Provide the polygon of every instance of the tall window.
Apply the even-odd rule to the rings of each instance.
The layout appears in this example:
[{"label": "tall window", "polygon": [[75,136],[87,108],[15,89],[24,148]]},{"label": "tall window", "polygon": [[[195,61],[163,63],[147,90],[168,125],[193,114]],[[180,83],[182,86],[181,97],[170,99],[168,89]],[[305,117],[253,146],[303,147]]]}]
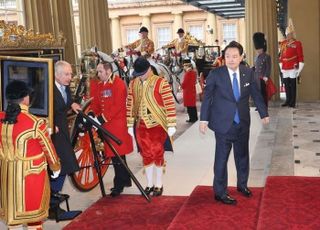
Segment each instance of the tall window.
[{"label": "tall window", "polygon": [[24,13],[22,0],[0,0],[0,20],[4,20],[6,23],[10,23],[18,25],[25,25]]},{"label": "tall window", "polygon": [[171,36],[171,29],[168,27],[158,27],[157,30],[157,48],[161,47],[165,45],[170,42]]},{"label": "tall window", "polygon": [[234,40],[237,40],[237,29],[235,24],[223,24],[223,40],[225,40],[227,45],[228,44],[230,44],[228,43]]},{"label": "tall window", "polygon": [[135,40],[139,39],[139,29],[133,28],[129,28],[124,31],[126,31],[127,43],[127,44],[130,43],[134,42]]},{"label": "tall window", "polygon": [[204,41],[204,32],[203,25],[190,25],[189,27],[189,31],[190,35],[191,35],[196,38],[202,41]]}]

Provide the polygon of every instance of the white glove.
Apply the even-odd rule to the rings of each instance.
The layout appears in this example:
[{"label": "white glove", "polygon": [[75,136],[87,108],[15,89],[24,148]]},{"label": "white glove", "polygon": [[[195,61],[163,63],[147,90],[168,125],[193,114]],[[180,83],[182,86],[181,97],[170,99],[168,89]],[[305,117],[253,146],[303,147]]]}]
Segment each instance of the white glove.
[{"label": "white glove", "polygon": [[297,78],[300,74],[304,66],[304,63],[303,62],[299,62],[298,68],[296,72],[296,76]]},{"label": "white glove", "polygon": [[176,128],[174,127],[169,127],[167,132],[170,137],[171,137],[175,134],[176,130]]},{"label": "white glove", "polygon": [[61,171],[62,170],[57,170],[59,171],[53,171],[53,174],[51,176],[52,179],[56,179],[59,175]]},{"label": "white glove", "polygon": [[128,130],[129,135],[133,137],[134,137],[134,131],[133,127],[129,127]]},{"label": "white glove", "polygon": [[140,53],[142,54],[140,55],[144,56],[148,53],[145,51],[144,51]]},{"label": "white glove", "polygon": [[280,63],[279,64],[280,70],[283,74],[282,65],[284,64]]}]

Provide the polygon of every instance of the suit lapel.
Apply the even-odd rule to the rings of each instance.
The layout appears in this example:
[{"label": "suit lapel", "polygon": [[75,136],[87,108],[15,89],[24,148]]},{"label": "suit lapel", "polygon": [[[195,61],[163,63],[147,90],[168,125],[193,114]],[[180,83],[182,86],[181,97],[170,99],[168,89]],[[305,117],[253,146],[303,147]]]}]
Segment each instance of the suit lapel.
[{"label": "suit lapel", "polygon": [[229,74],[228,70],[226,66],[224,66],[224,72],[223,70],[224,75],[225,83],[228,87],[227,86],[229,93],[228,91],[229,96],[230,94],[231,96],[235,101],[235,98],[233,92],[232,84]]},{"label": "suit lapel", "polygon": [[239,75],[240,81],[240,98],[242,95],[243,90],[245,83],[246,85],[246,75],[244,70],[240,64],[239,69],[240,77]]}]

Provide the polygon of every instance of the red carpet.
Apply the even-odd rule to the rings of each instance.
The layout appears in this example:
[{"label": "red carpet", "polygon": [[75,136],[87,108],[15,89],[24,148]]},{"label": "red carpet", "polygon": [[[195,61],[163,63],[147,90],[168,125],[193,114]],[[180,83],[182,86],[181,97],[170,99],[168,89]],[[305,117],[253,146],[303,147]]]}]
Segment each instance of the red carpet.
[{"label": "red carpet", "polygon": [[147,229],[153,230],[167,229],[172,220],[186,199],[186,197],[178,196],[164,196],[152,198],[151,203],[148,203],[141,195],[122,195],[116,198],[106,197],[99,200],[64,228],[64,230],[98,230],[115,229],[119,230],[126,229],[134,230]]},{"label": "red carpet", "polygon": [[229,194],[238,200],[238,204],[235,206],[231,206],[216,202],[213,196],[213,191],[211,186],[198,186],[192,193],[189,199],[187,200],[170,225],[168,229],[173,230],[200,229],[198,230],[213,229],[217,230],[221,229],[225,230],[232,229],[256,229],[258,216],[258,212],[263,189],[261,188],[252,188],[253,197],[247,198],[238,193],[235,188],[229,188]]},{"label": "red carpet", "polygon": [[320,230],[320,177],[268,177],[267,180],[263,195],[260,210],[260,214],[258,222],[258,230],[267,230],[271,229],[276,230],[290,229],[301,230]]}]

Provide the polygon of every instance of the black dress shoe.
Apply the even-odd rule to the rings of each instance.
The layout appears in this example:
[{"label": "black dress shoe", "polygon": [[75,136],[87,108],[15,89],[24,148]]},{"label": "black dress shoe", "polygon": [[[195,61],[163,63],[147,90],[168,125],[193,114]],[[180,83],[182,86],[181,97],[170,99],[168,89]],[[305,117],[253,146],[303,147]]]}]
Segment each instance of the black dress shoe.
[{"label": "black dress shoe", "polygon": [[284,107],[290,105],[288,103],[284,103],[280,106]]},{"label": "black dress shoe", "polygon": [[237,203],[236,199],[235,199],[228,195],[226,195],[223,197],[222,197],[215,195],[215,200],[222,202],[224,204],[232,205],[236,205]]},{"label": "black dress shoe", "polygon": [[161,196],[163,192],[163,185],[161,188],[157,187],[154,188],[153,192],[153,196]]},{"label": "black dress shoe", "polygon": [[251,197],[252,195],[252,193],[247,187],[243,188],[237,187],[237,191],[238,191],[243,194],[243,195],[247,197]]},{"label": "black dress shoe", "polygon": [[148,195],[152,192],[154,191],[154,186],[152,187],[146,187],[144,190],[147,195]]},{"label": "black dress shoe", "polygon": [[295,108],[295,105],[288,105],[290,106],[288,107]]},{"label": "black dress shoe", "polygon": [[113,197],[119,196],[123,191],[123,188],[112,188],[110,189],[111,191],[110,196]]},{"label": "black dress shoe", "polygon": [[51,208],[50,206],[49,210],[49,214],[48,219],[52,219],[53,220],[57,219],[60,215],[66,212],[67,211],[63,209],[58,206],[54,208]]}]

